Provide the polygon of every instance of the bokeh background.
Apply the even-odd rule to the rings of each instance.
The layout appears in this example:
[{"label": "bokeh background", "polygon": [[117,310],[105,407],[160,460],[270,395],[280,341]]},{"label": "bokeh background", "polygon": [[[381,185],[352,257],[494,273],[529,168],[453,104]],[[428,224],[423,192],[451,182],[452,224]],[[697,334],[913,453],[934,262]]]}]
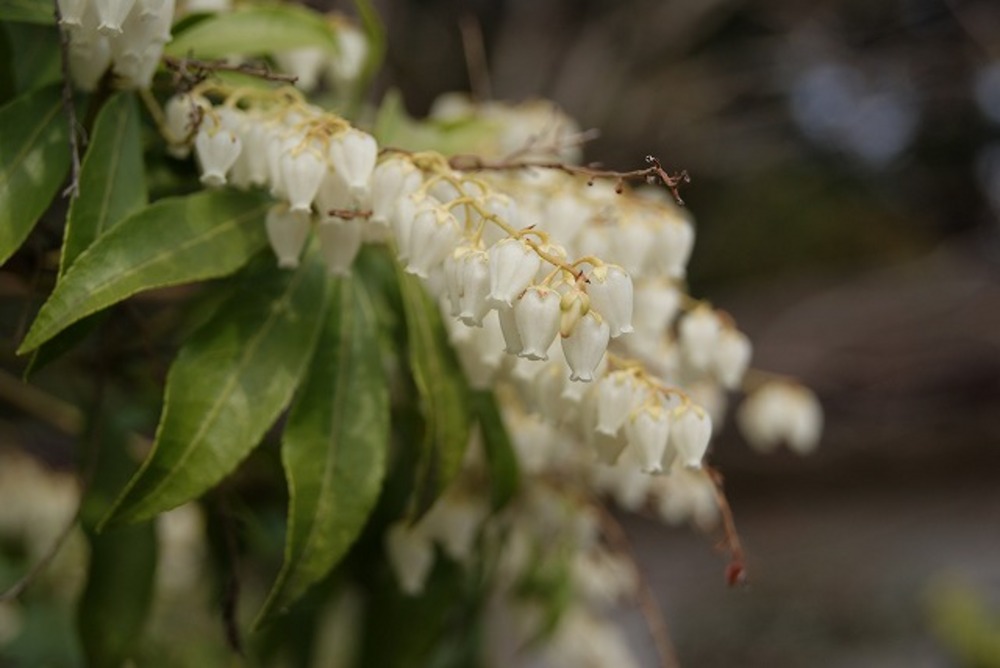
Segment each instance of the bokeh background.
[{"label": "bokeh background", "polygon": [[[390,55],[379,89],[399,88],[410,112],[419,117],[443,91],[464,90],[499,99],[552,98],[585,127],[602,132],[586,149],[587,159],[618,169],[640,168],[647,153],[694,178],[683,194],[697,219],[699,236],[691,268],[692,290],[731,312],[756,343],[755,365],[801,378],[820,393],[828,427],[817,455],[754,455],[729,424],[712,458],[724,473],[749,558],[749,587],[728,590],[712,538],[638,519],[626,523],[665,612],[684,666],[907,666],[1000,665],[1000,191],[1000,3],[990,0],[609,0],[387,1],[376,4],[387,22]],[[489,76],[470,75],[460,26],[481,35]],[[649,645],[636,623],[636,647]]]}]

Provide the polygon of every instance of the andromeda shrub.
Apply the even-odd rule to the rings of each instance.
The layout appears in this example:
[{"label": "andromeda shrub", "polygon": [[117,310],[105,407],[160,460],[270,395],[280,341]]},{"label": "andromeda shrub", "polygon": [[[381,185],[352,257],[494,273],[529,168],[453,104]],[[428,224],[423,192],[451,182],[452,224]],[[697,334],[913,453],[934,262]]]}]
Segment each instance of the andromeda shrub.
[{"label": "andromeda shrub", "polygon": [[[8,271],[40,287],[44,300],[17,346],[29,392],[44,393],[56,377],[72,397],[65,421],[34,411],[78,439],[78,483],[47,472],[9,448],[0,451],[0,546],[23,544],[20,562],[4,551],[6,583],[61,547],[60,558],[13,586],[0,604],[0,650],[16,661],[121,665],[216,665],[243,651],[254,664],[381,666],[510,665],[527,658],[565,666],[629,666],[637,661],[614,620],[615,606],[640,598],[664,663],[672,661],[657,614],[608,503],[724,534],[732,583],[743,579],[743,556],[717,473],[705,460],[731,397],[749,392],[736,417],[749,442],[764,451],[784,443],[803,454],[817,446],[822,418],[815,396],[792,380],[750,370],[751,344],[729,315],[687,292],[685,278],[696,226],[678,196],[686,175],[668,173],[653,156],[631,171],[599,170],[580,164],[585,132],[551,103],[509,104],[447,94],[424,120],[408,119],[392,92],[376,107],[363,101],[384,49],[382,27],[366,3],[358,3],[359,23],[292,5],[160,0],[61,0],[56,8],[35,0],[2,0],[0,107],[0,257]],[[38,621],[34,613],[56,598],[75,610],[75,631]],[[59,655],[37,637],[70,637]],[[53,533],[68,513],[75,528],[58,541]]]}]

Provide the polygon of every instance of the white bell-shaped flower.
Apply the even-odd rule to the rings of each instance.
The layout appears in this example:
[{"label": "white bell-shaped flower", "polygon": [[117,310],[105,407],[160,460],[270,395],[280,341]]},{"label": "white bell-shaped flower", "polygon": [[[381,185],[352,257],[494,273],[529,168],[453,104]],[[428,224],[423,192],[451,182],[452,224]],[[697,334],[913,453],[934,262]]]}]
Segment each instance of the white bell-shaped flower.
[{"label": "white bell-shaped flower", "polygon": [[370,135],[353,127],[330,139],[329,154],[330,162],[333,168],[343,179],[348,186],[353,198],[360,203],[370,198],[369,188],[378,153],[377,141]]},{"label": "white bell-shaped flower", "polygon": [[458,262],[456,277],[458,281],[459,305],[458,318],[465,324],[469,326],[481,327],[483,319],[491,309],[487,298],[490,286],[489,263],[489,255],[483,251],[472,251],[464,254]]},{"label": "white bell-shaped flower", "polygon": [[671,443],[680,462],[686,467],[692,469],[700,468],[711,438],[712,430],[712,424],[710,416],[700,407],[685,403],[673,410],[671,430]]},{"label": "white bell-shaped flower", "polygon": [[434,565],[434,548],[431,538],[419,527],[408,527],[405,521],[400,521],[388,527],[384,540],[388,559],[401,590],[408,595],[415,596],[422,593],[427,579]]},{"label": "white bell-shaped flower", "polygon": [[397,255],[400,261],[406,262],[410,257],[413,223],[420,209],[421,200],[414,194],[400,199],[389,221],[396,243]]},{"label": "white bell-shaped flower", "polygon": [[548,351],[559,332],[561,295],[554,290],[543,286],[529,286],[513,308],[518,333],[523,347],[518,355],[529,360],[548,360]]},{"label": "white bell-shaped flower", "polygon": [[703,304],[698,306],[681,319],[678,326],[679,341],[684,357],[691,367],[698,370],[704,370],[708,368],[714,357],[722,327],[718,315],[708,306]]},{"label": "white bell-shaped flower", "polygon": [[457,222],[450,212],[438,205],[434,205],[433,200],[427,199],[419,208],[412,222],[410,233],[408,257],[406,271],[427,280],[432,269],[444,261],[448,254],[457,246],[461,239],[461,231]]},{"label": "white bell-shaped flower", "polygon": [[244,113],[242,122],[236,130],[241,139],[243,147],[239,157],[228,175],[228,180],[232,185],[242,188],[266,184],[268,175],[266,158],[265,135],[262,121],[254,116]]},{"label": "white bell-shaped flower", "polygon": [[321,218],[338,217],[331,212],[338,211],[350,211],[357,210],[352,205],[352,200],[347,187],[340,175],[327,168],[313,201],[316,210]]},{"label": "white bell-shaped flower", "polygon": [[516,315],[513,308],[503,306],[499,306],[496,310],[503,337],[505,343],[504,352],[513,355],[519,355],[523,350],[524,345],[521,339],[517,324]]},{"label": "white bell-shaped flower", "polygon": [[749,364],[752,353],[752,346],[748,337],[733,327],[725,327],[720,334],[715,352],[714,365],[715,375],[724,387],[730,390],[739,388]]},{"label": "white bell-shaped flower", "polygon": [[634,408],[639,405],[644,398],[645,393],[632,374],[626,371],[616,371],[603,377],[598,384],[597,419],[596,431],[609,436],[617,434]]},{"label": "white bell-shaped flower", "polygon": [[161,44],[154,43],[147,46],[139,52],[129,54],[118,61],[113,58],[113,68],[119,79],[118,84],[124,88],[147,88],[152,84],[152,79],[159,64],[163,49]]},{"label": "white bell-shaped flower", "polygon": [[190,141],[197,123],[202,117],[206,109],[210,108],[210,103],[203,98],[184,93],[172,96],[167,102],[164,108],[166,123],[167,138],[171,145],[171,154],[179,158],[185,158],[189,152]]},{"label": "white bell-shaped flower", "polygon": [[[510,227],[517,229],[522,227],[521,216],[517,202],[505,194],[490,192],[483,197],[480,204],[487,213],[505,223]],[[498,225],[488,220],[482,221],[477,214],[475,220],[483,225],[483,242],[489,246],[494,245],[506,237],[507,233]]]},{"label": "white bell-shaped flower", "polygon": [[287,137],[285,128],[277,123],[270,123],[265,126],[266,137],[265,142],[265,158],[270,186],[270,193],[277,198],[287,199],[282,170],[282,158],[286,151],[293,149],[296,143],[295,139]]},{"label": "white bell-shaped flower", "polygon": [[303,47],[287,51],[275,53],[274,57],[279,69],[296,77],[295,86],[303,91],[313,91],[317,86],[329,55],[327,50],[321,47]]},{"label": "white bell-shaped flower", "polygon": [[647,405],[632,415],[624,424],[625,434],[634,459],[644,473],[658,473],[662,471],[662,462],[667,449],[671,428],[670,413],[662,407],[657,405]]},{"label": "white bell-shaped flower", "polygon": [[695,238],[694,228],[691,222],[677,215],[662,225],[656,237],[654,248],[654,256],[658,259],[661,270],[669,276],[676,279],[684,278],[688,261],[692,252]]},{"label": "white bell-shaped flower", "polygon": [[662,335],[677,314],[681,301],[681,295],[677,288],[667,281],[659,279],[646,279],[636,284],[634,295],[634,311],[633,324],[639,333],[658,337]]},{"label": "white bell-shaped flower", "polygon": [[612,256],[615,261],[623,266],[630,275],[637,276],[641,275],[647,266],[647,261],[652,251],[655,234],[652,228],[640,223],[634,223],[620,226],[612,236]]},{"label": "white bell-shaped flower", "polygon": [[576,241],[577,237],[592,214],[590,207],[574,192],[557,191],[544,205],[544,214],[541,218],[540,227],[550,234],[562,244],[571,245]]},{"label": "white bell-shaped flower", "polygon": [[540,258],[526,242],[520,239],[509,238],[501,241],[490,248],[490,290],[489,299],[493,305],[512,306],[514,301],[533,281],[541,263]]},{"label": "white bell-shaped flower", "polygon": [[427,532],[442,548],[450,558],[460,563],[466,563],[472,555],[479,529],[489,513],[489,508],[480,498],[452,492],[440,497],[421,522]]},{"label": "white bell-shaped flower", "polygon": [[577,288],[573,288],[562,295],[560,306],[561,313],[560,326],[560,335],[565,338],[573,331],[579,321],[590,308],[590,304],[589,295]]},{"label": "white bell-shaped flower", "polygon": [[299,144],[293,149],[285,153],[280,160],[281,172],[291,210],[303,212],[311,212],[312,204],[328,171],[326,161],[313,146]]},{"label": "white bell-shaped flower", "polygon": [[383,225],[389,225],[400,200],[416,191],[423,181],[422,173],[411,161],[402,156],[394,156],[380,162],[374,169],[371,179],[371,214],[370,222]]},{"label": "white bell-shaped flower", "polygon": [[324,218],[317,224],[316,229],[321,254],[330,274],[345,277],[350,275],[350,268],[359,251],[362,241],[362,229],[363,223],[357,219]]},{"label": "white bell-shaped flower", "polygon": [[98,31],[107,36],[113,36],[122,34],[122,26],[135,4],[135,0],[93,0],[99,21]]},{"label": "white bell-shaped flower", "polygon": [[235,163],[239,156],[242,148],[242,143],[239,137],[230,129],[224,126],[218,118],[206,115],[203,119],[195,137],[195,152],[202,169],[201,182],[206,185],[215,187],[224,185],[226,181],[226,175]]},{"label": "white bell-shaped flower", "polygon": [[569,336],[562,338],[562,347],[566,361],[571,370],[570,380],[585,382],[593,381],[595,371],[605,354],[610,336],[610,331],[607,323],[599,319],[595,313],[589,312],[580,319]]},{"label": "white bell-shaped flower", "polygon": [[280,203],[270,208],[266,216],[265,223],[267,234],[271,247],[278,259],[279,267],[292,269],[299,265],[299,259],[307,241],[310,229],[310,218],[309,214],[289,210],[286,204]]},{"label": "white bell-shaped flower", "polygon": [[656,508],[660,517],[666,522],[673,525],[690,522],[703,531],[711,531],[717,524],[720,516],[714,483],[705,471],[687,469],[678,462],[670,470],[669,477],[663,479],[664,484],[660,491]]},{"label": "white bell-shaped flower", "polygon": [[96,35],[93,39],[85,43],[71,41],[69,52],[69,66],[70,74],[74,84],[83,91],[94,91],[112,62],[112,53],[109,41],[101,35]]},{"label": "white bell-shaped flower", "polygon": [[60,25],[77,27],[82,25],[84,15],[89,3],[88,0],[57,0],[61,18]]},{"label": "white bell-shaped flower", "polygon": [[770,382],[750,394],[738,410],[736,416],[738,426],[751,445],[760,452],[770,452],[783,442],[795,451],[805,455],[816,448],[821,434],[823,420],[822,409],[814,394],[803,386],[786,382]]},{"label": "white bell-shaped flower", "polygon": [[612,338],[635,331],[632,326],[633,300],[633,286],[631,277],[622,267],[615,265],[603,265],[593,269],[590,275],[587,290],[590,297],[591,308],[596,309],[608,323]]},{"label": "white bell-shaped flower", "polygon": [[335,87],[353,82],[361,73],[368,54],[369,46],[365,33],[356,26],[345,22],[337,24],[337,55],[327,60],[327,70]]}]

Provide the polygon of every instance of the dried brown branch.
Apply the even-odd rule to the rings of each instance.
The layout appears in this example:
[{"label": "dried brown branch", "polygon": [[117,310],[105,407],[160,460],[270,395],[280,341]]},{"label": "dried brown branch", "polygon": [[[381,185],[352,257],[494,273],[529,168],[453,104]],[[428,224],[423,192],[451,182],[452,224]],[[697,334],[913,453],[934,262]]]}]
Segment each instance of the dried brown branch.
[{"label": "dried brown branch", "polygon": [[201,60],[187,57],[181,58],[163,55],[163,64],[173,73],[173,86],[179,90],[189,90],[217,72],[235,72],[269,81],[291,84],[297,82],[297,76],[275,72],[266,64],[254,63],[245,63],[233,64],[223,60]]},{"label": "dried brown branch", "polygon": [[449,165],[454,169],[462,171],[513,171],[525,169],[546,169],[557,170],[571,175],[587,177],[589,185],[598,179],[610,179],[616,181],[616,192],[622,192],[626,183],[630,181],[643,181],[649,183],[660,182],[668,188],[679,205],[684,204],[679,192],[679,186],[690,182],[690,177],[686,169],[671,175],[664,169],[658,159],[651,155],[646,156],[646,161],[650,166],[646,168],[628,171],[618,171],[601,169],[596,166],[573,165],[555,161],[514,160],[496,161],[488,161],[474,155],[456,155],[449,159]]},{"label": "dried brown branch", "polygon": [[369,219],[373,211],[367,210],[358,211],[345,209],[333,209],[326,212],[329,216],[347,220],[360,218],[363,219]]},{"label": "dried brown branch", "polygon": [[724,536],[723,548],[729,555],[729,562],[726,569],[726,580],[729,587],[741,586],[747,584],[747,576],[745,562],[745,555],[739,535],[736,529],[732,510],[723,489],[723,476],[719,471],[710,467],[706,467],[706,471],[714,484],[716,500],[719,508],[723,524]]}]

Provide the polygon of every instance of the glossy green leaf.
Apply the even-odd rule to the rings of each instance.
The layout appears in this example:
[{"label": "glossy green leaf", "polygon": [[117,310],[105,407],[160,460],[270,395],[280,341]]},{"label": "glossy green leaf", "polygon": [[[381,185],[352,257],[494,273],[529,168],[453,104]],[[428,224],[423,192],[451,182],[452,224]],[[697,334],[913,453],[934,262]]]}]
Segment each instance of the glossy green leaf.
[{"label": "glossy green leaf", "polygon": [[144,290],[223,276],[234,272],[267,244],[263,219],[268,205],[267,199],[259,193],[218,190],[161,200],[129,216],[104,234],[75,260],[40,311],[19,350],[19,354],[29,352],[80,319]]},{"label": "glossy green leaf", "polygon": [[233,54],[250,55],[266,55],[308,46],[335,48],[336,40],[334,30],[320,14],[300,6],[282,5],[251,6],[216,15],[199,22],[177,36],[166,46],[165,53],[178,57],[192,56],[204,58],[216,58],[227,57]]},{"label": "glossy green leaf", "polygon": [[289,416],[282,443],[282,457],[290,493],[285,562],[259,618],[286,607],[332,570],[358,536],[378,498],[385,471],[390,419],[387,385],[380,359],[375,316],[368,296],[357,278],[338,281],[329,307],[324,328],[306,380]]},{"label": "glossy green leaf", "polygon": [[504,507],[516,493],[520,482],[520,477],[517,459],[495,397],[492,392],[479,390],[472,393],[472,402],[481,430],[484,448],[488,465],[491,488],[491,497],[494,511]]},{"label": "glossy green leaf", "polygon": [[406,321],[409,363],[417,390],[426,427],[421,446],[422,450],[416,473],[413,497],[414,511],[418,514],[425,512],[458,473],[468,441],[470,428],[467,385],[454,354],[447,341],[437,307],[424,290],[417,278],[405,273],[396,265]]},{"label": "glossy green leaf", "polygon": [[262,274],[251,273],[228,303],[182,347],[168,374],[164,406],[153,449],[115,504],[104,525],[140,521],[200,496],[230,473],[253,449],[290,401],[311,357],[322,326],[329,283],[324,265],[313,257],[295,272],[282,271],[270,263]]},{"label": "glossy green leaf", "polygon": [[0,109],[0,263],[5,262],[21,245],[41,215],[48,207],[63,181],[69,166],[68,126],[63,113],[59,88],[50,87],[22,95]]},{"label": "glossy green leaf", "polygon": [[90,476],[81,511],[81,520],[90,548],[90,555],[86,584],[77,609],[77,627],[87,664],[93,666],[119,666],[129,659],[135,659],[142,629],[152,605],[157,551],[155,525],[147,524],[105,534],[97,534],[94,530],[97,521],[110,506],[116,492],[127,479],[133,466],[127,445],[127,430],[133,426],[140,427],[133,415],[117,401],[114,407],[96,407],[88,412],[97,419],[92,423],[83,448],[88,460],[84,465]]},{"label": "glossy green leaf", "polygon": [[81,167],[79,196],[73,200],[69,211],[61,256],[60,275],[64,274],[66,270],[85,249],[102,233],[145,205],[148,199],[144,171],[139,111],[134,95],[130,92],[120,92],[111,97],[104,105],[97,117]]},{"label": "glossy green leaf", "polygon": [[16,22],[21,22],[45,24],[54,24],[54,8],[53,3],[46,0],[0,0],[0,20]]},{"label": "glossy green leaf", "polygon": [[16,91],[20,93],[62,83],[61,69],[59,33],[54,26],[38,25],[22,23],[5,23],[0,26],[7,35],[12,56],[10,66],[13,74]]}]

